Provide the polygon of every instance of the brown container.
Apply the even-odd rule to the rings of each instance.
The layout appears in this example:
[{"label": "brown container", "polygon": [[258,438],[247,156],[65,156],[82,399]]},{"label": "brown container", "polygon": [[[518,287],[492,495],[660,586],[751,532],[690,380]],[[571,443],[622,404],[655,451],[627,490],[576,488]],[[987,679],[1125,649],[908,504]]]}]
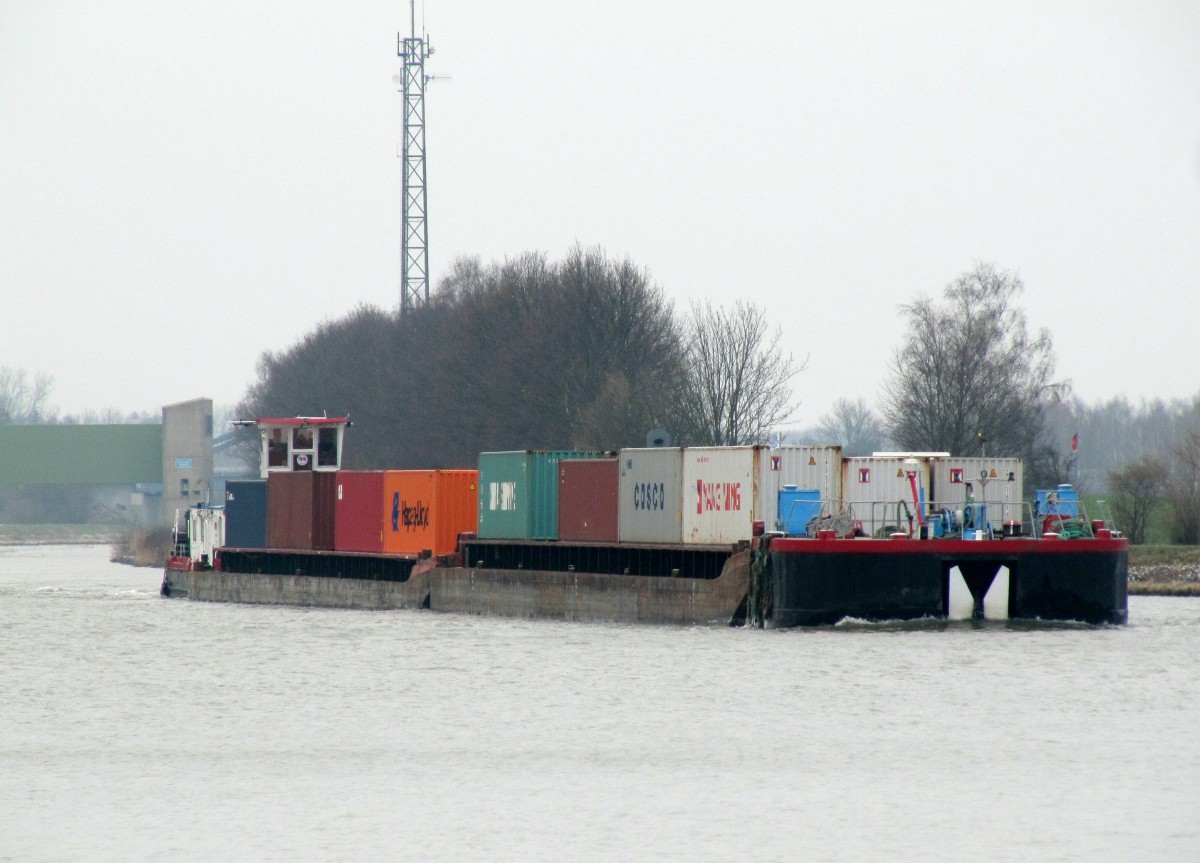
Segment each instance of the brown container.
[{"label": "brown container", "polygon": [[558,537],[560,541],[616,543],[618,539],[618,511],[619,461],[615,459],[565,460],[559,462],[558,517]]},{"label": "brown container", "polygon": [[335,527],[336,472],[286,472],[271,472],[268,477],[267,547],[280,549],[329,550],[334,547]]},{"label": "brown container", "polygon": [[478,472],[474,470],[427,470],[423,471],[387,471],[384,476],[383,501],[383,550],[392,554],[418,554],[427,551],[434,555],[450,554],[456,550],[459,533],[477,531],[478,515]]},{"label": "brown container", "polygon": [[335,526],[334,549],[341,551],[368,552],[379,553],[383,551],[384,511],[384,471],[338,471],[335,506]]}]

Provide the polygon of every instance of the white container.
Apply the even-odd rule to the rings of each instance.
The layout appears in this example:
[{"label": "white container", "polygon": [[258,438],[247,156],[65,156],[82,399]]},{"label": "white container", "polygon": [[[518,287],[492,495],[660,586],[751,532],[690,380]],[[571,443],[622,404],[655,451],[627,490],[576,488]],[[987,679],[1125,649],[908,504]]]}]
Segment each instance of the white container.
[{"label": "white container", "polygon": [[731,544],[752,538],[754,521],[763,520],[762,491],[762,473],[769,450],[761,445],[740,447],[688,447],[683,450],[682,522],[684,544],[723,545]]},{"label": "white container", "polygon": [[989,523],[999,524],[1005,521],[1022,521],[1023,460],[1019,458],[946,457],[932,460],[932,481],[930,500],[939,506],[957,510],[966,502],[968,483],[974,503],[987,505],[986,516]]},{"label": "white container", "polygon": [[640,543],[677,544],[682,543],[682,505],[681,501],[683,450],[679,448],[630,448],[619,451],[618,534],[620,542]]},{"label": "white container", "polygon": [[842,497],[851,505],[855,519],[862,522],[864,532],[871,536],[883,526],[893,526],[908,530],[910,514],[914,527],[918,522],[909,473],[915,472],[919,496],[928,501],[930,485],[930,458],[901,456],[846,457],[842,463]]},{"label": "white container", "polygon": [[838,500],[842,498],[841,481],[842,449],[840,445],[796,445],[782,447],[764,452],[762,456],[763,464],[761,489],[763,520],[767,530],[779,529],[778,491],[786,485],[792,485],[799,489],[815,489],[819,491],[822,500]]}]

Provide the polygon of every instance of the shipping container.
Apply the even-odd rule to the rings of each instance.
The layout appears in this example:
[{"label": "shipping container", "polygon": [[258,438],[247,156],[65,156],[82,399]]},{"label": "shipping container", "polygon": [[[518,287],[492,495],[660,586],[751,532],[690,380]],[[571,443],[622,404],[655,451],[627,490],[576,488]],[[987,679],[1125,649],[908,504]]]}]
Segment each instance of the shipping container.
[{"label": "shipping container", "polygon": [[260,479],[249,480],[227,480],[225,484],[225,546],[233,548],[267,549],[267,481]]},{"label": "shipping container", "polygon": [[635,543],[678,544],[682,542],[683,448],[629,448],[619,451],[618,535],[621,542]]},{"label": "shipping container", "polygon": [[762,476],[769,450],[761,445],[735,447],[686,447],[683,453],[682,525],[684,544],[731,544],[752,538],[754,522],[762,520],[764,512],[761,496]]},{"label": "shipping container", "polygon": [[618,541],[618,499],[619,479],[617,458],[592,460],[560,460],[559,465],[558,522],[558,537],[559,541],[614,543]]},{"label": "shipping container", "polygon": [[869,535],[891,532],[895,529],[907,531],[911,523],[914,528],[918,523],[918,513],[914,501],[910,472],[915,474],[918,500],[924,505],[929,499],[932,456],[925,455],[910,456],[896,455],[844,458],[842,464],[842,485],[843,499],[851,506],[854,518],[862,522],[863,530]]},{"label": "shipping container", "polygon": [[456,551],[460,533],[477,531],[478,472],[473,470],[408,470],[410,471],[385,471],[382,496],[383,550],[390,554],[420,554],[425,551],[435,555],[451,554]]},{"label": "shipping container", "polygon": [[335,510],[335,531],[334,548],[340,551],[381,553],[384,549],[384,471],[338,471]]},{"label": "shipping container", "polygon": [[932,459],[932,482],[930,499],[936,506],[958,510],[970,499],[971,503],[985,505],[988,522],[1022,521],[1024,516],[1023,497],[1023,461],[1019,458],[944,457]]},{"label": "shipping container", "polygon": [[842,496],[842,449],[840,445],[790,445],[776,448],[764,454],[765,468],[762,473],[763,479],[762,499],[764,510],[761,518],[768,530],[782,529],[781,521],[787,516],[778,510],[778,495],[781,490],[790,485],[800,489],[818,490],[822,500],[840,500]]},{"label": "shipping container", "polygon": [[482,452],[479,459],[478,534],[481,539],[515,539],[550,540],[557,539],[558,515],[559,461],[566,459],[573,460],[611,458],[615,453],[604,451],[532,451]]},{"label": "shipping container", "polygon": [[267,538],[269,547],[283,549],[330,550],[334,547],[335,531],[336,472],[303,471],[299,472],[271,472],[268,477]]}]

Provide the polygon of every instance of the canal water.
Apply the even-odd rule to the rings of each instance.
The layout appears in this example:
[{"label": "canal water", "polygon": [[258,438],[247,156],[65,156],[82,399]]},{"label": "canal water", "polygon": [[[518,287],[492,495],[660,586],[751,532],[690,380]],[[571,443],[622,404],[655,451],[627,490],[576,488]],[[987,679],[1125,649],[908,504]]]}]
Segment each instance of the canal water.
[{"label": "canal water", "polygon": [[0,861],[666,860],[1115,860],[1200,860],[1200,599],[1131,597],[1129,626],[856,624],[802,631],[569,624],[442,615],[226,605],[161,599],[158,572],[110,564],[105,547],[0,547]]}]

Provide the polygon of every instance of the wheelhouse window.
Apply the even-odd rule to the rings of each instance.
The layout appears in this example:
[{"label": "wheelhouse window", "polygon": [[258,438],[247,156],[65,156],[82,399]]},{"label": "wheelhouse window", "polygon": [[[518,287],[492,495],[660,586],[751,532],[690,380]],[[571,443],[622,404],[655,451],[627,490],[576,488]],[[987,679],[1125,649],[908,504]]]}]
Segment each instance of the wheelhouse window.
[{"label": "wheelhouse window", "polygon": [[268,467],[286,467],[288,462],[288,433],[286,429],[278,428],[269,429],[269,434],[267,446]]},{"label": "wheelhouse window", "polygon": [[314,430],[310,427],[305,426],[292,429],[292,469],[300,471],[313,469],[314,459]]},{"label": "wheelhouse window", "polygon": [[336,467],[338,463],[338,428],[319,428],[318,437],[318,449],[317,453],[318,465],[322,467]]}]

